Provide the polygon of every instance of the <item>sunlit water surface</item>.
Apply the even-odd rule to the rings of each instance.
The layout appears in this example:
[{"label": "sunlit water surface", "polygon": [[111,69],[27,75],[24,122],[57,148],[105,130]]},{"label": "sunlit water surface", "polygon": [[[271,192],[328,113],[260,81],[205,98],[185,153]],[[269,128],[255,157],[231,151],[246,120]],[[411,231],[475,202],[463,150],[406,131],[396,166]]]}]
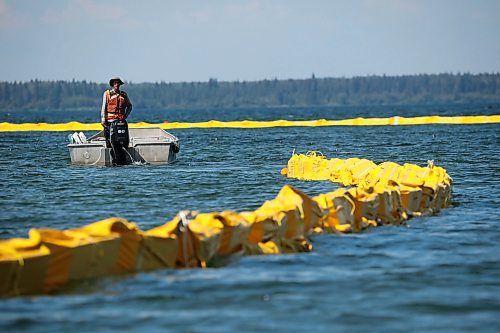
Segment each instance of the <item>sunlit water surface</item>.
[{"label": "sunlit water surface", "polygon": [[[112,216],[119,216],[135,222],[144,230],[163,224],[184,208],[205,212],[225,210],[254,210],[265,201],[274,197],[282,186],[290,184],[311,195],[334,190],[340,185],[327,182],[305,182],[283,178],[280,174],[292,152],[322,151],[328,158],[362,157],[379,163],[386,161],[424,165],[431,158],[454,178],[454,207],[442,211],[436,216],[411,219],[407,226],[378,228],[354,235],[320,235],[312,238],[313,252],[291,255],[238,257],[221,267],[205,269],[165,270],[77,283],[54,295],[0,299],[0,332],[266,332],[495,332],[500,331],[499,124],[487,125],[426,125],[418,126],[235,129],[189,129],[170,131],[182,141],[177,163],[164,166],[136,165],[108,168],[71,166],[67,146],[67,132],[0,133],[0,238],[26,237],[29,229],[35,227],[74,228]],[[402,116],[500,114],[500,106],[459,106],[407,107],[197,110],[189,111],[134,111],[130,120],[154,122],[173,121],[303,119]],[[1,114],[0,121],[97,122],[97,113],[77,112]]]}]

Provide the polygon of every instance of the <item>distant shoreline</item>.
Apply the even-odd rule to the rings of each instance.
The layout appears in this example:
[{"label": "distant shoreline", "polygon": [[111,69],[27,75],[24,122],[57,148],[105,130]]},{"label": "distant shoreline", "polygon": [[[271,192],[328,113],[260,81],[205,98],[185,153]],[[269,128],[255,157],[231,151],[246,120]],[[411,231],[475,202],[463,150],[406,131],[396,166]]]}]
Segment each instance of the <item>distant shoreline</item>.
[{"label": "distant shoreline", "polygon": [[[265,109],[273,110],[280,109],[291,109],[312,108],[316,109],[325,108],[331,108],[333,109],[365,107],[369,108],[378,107],[410,107],[418,106],[439,107],[454,106],[469,105],[481,107],[488,109],[496,109],[500,107],[500,101],[480,101],[462,102],[423,103],[409,103],[387,104],[366,104],[334,105],[305,105],[301,106],[293,105],[247,106],[227,107],[207,107],[159,108],[150,108],[134,107],[134,113],[140,112],[157,111],[192,111],[213,110],[230,112],[239,109],[246,109],[250,110]],[[50,112],[100,112],[100,106],[98,107],[94,107],[55,109],[0,109],[0,113],[33,112],[39,112],[43,113]]]},{"label": "distant shoreline", "polygon": [[[123,88],[130,96],[135,109],[174,109],[181,110],[223,108],[262,108],[364,106],[461,104],[468,103],[495,104],[500,102],[500,73],[466,74],[430,74],[395,76],[370,76],[347,78],[317,78],[313,75],[308,79],[300,79],[220,82],[215,78],[206,82],[154,83],[126,83]],[[32,80],[27,82],[0,82],[0,111],[43,110],[95,110],[100,108],[103,91],[109,88],[108,84],[83,81],[48,81]]]}]

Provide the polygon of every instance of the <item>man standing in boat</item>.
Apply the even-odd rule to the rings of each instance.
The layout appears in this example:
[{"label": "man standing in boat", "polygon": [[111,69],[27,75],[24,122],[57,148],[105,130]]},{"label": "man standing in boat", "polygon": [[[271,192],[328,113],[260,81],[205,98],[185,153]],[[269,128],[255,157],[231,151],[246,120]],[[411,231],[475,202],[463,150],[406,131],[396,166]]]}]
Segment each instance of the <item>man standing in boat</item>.
[{"label": "man standing in boat", "polygon": [[126,150],[129,144],[128,123],[127,125],[126,119],[132,110],[132,105],[126,93],[120,90],[120,86],[125,83],[118,77],[114,78],[110,79],[109,83],[112,89],[106,90],[103,95],[103,99],[101,111],[101,123],[104,129],[104,134],[107,144],[107,146],[112,148],[112,152],[113,164],[121,165],[126,164]]}]

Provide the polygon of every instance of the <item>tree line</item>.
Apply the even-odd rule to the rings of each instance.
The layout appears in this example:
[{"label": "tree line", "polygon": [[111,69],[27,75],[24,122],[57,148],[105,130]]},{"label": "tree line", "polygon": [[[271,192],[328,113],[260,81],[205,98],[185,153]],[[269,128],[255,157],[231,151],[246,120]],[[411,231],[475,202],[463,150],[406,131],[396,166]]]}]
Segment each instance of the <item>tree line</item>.
[{"label": "tree line", "polygon": [[[473,74],[430,74],[397,76],[369,76],[346,78],[316,78],[314,74],[308,79],[273,80],[220,82],[214,77],[207,82],[153,83],[127,83],[123,88],[129,95],[134,107],[148,109],[168,109],[252,107],[352,105],[438,104],[439,103],[500,102],[500,73]],[[0,82],[0,110],[47,110],[70,109],[95,109],[100,107],[104,90],[109,88],[108,84],[82,81],[48,81],[32,80],[28,82]]]}]

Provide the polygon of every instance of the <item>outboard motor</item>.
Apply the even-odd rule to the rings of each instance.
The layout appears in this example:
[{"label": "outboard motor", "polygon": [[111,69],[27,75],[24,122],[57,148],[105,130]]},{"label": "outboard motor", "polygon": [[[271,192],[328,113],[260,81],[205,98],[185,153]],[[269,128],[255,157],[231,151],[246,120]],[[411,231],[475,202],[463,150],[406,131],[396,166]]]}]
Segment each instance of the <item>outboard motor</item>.
[{"label": "outboard motor", "polygon": [[110,123],[110,140],[112,151],[113,163],[117,165],[123,165],[127,163],[126,157],[127,153],[126,149],[128,148],[129,142],[129,138],[128,123],[124,120],[118,120]]}]

